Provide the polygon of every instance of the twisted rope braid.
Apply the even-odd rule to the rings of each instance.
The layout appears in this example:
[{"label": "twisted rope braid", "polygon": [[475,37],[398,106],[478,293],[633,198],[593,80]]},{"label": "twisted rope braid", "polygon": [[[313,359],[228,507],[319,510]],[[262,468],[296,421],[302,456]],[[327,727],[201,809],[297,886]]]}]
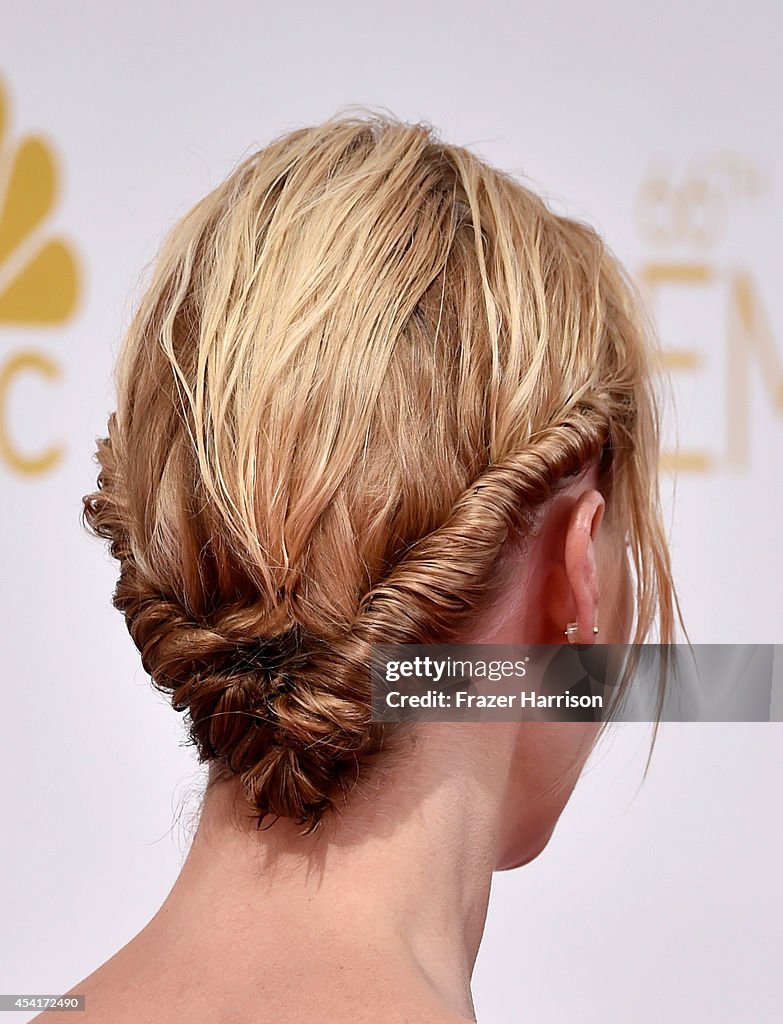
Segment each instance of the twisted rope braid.
[{"label": "twisted rope braid", "polygon": [[597,409],[583,408],[536,432],[525,449],[487,467],[460,496],[443,525],[411,546],[383,580],[360,600],[353,624],[338,635],[309,636],[279,610],[276,617],[257,605],[223,607],[206,622],[189,615],[181,603],[155,589],[135,561],[114,487],[115,458],[109,438],[102,441],[99,491],[85,498],[85,513],[95,532],[109,539],[122,568],[114,597],[155,686],[170,695],[173,707],[189,715],[190,734],[201,760],[215,763],[220,777],[238,776],[259,824],[267,815],[289,817],[312,830],[355,784],[362,769],[384,748],[389,726],[371,721],[369,666],[374,644],[447,642],[454,639],[462,622],[486,600],[497,559],[511,531],[529,529],[536,509],[551,495],[559,480],[581,470],[606,442],[609,425]]}]

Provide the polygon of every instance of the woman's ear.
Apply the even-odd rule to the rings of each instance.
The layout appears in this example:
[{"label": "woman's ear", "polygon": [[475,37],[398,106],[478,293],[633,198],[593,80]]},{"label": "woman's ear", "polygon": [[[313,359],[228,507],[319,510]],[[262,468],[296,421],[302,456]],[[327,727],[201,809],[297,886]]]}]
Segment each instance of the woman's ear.
[{"label": "woman's ear", "polygon": [[580,643],[593,643],[595,636],[595,629],[598,625],[599,584],[595,544],[595,539],[604,516],[605,500],[598,490],[592,489],[583,493],[577,498],[570,515],[566,534],[564,559],[572,612],[569,622],[575,622],[577,627],[573,640]]}]

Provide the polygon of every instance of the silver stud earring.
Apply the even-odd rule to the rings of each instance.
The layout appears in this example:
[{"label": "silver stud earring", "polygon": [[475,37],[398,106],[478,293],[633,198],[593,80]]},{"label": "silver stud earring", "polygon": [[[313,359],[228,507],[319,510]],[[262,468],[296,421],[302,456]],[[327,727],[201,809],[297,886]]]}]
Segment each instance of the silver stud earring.
[{"label": "silver stud earring", "polygon": [[[577,621],[568,624],[564,632],[564,634],[568,640],[569,643],[577,643],[579,629]],[[598,635],[599,631],[599,627],[597,625],[593,627],[593,635]]]}]

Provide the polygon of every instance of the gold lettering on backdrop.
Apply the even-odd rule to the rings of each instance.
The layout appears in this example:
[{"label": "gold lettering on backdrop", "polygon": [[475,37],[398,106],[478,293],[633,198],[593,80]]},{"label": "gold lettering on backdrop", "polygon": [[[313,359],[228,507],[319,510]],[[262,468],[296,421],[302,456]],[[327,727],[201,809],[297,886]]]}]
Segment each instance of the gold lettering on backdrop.
[{"label": "gold lettering on backdrop", "polygon": [[30,475],[44,473],[58,462],[63,453],[63,445],[52,445],[35,456],[26,455],[19,450],[12,439],[7,420],[10,388],[17,377],[24,372],[34,372],[50,380],[60,377],[60,368],[44,354],[32,350],[16,352],[0,368],[0,456],[7,465],[21,474]]},{"label": "gold lettering on backdrop", "polygon": [[[664,468],[697,472],[711,471],[720,463],[734,467],[746,466],[750,456],[750,421],[751,365],[757,365],[767,398],[776,412],[783,412],[783,362],[751,271],[744,269],[723,269],[718,263],[700,258],[651,259],[641,267],[638,277],[653,299],[666,286],[702,287],[719,281],[727,286],[725,337],[717,339],[726,358],[726,394],[714,398],[725,410],[728,432],[727,445],[719,460],[704,450],[686,447],[661,453]],[[637,227],[648,242],[656,246],[683,246],[694,251],[716,246],[726,231],[732,211],[743,203],[755,201],[768,187],[760,172],[736,153],[720,153],[706,159],[692,162],[678,181],[670,168],[658,166],[649,173],[638,192],[636,209]],[[662,369],[672,372],[698,374],[706,368],[704,355],[692,347],[669,347],[662,352]]]},{"label": "gold lettering on backdrop", "polygon": [[749,273],[736,270],[730,277],[728,317],[728,348],[727,409],[730,427],[727,455],[727,461],[734,466],[747,464],[749,451],[750,367],[754,360],[759,366],[761,380],[768,398],[777,411],[783,412],[783,363],[774,343],[774,339]]},{"label": "gold lettering on backdrop", "polygon": [[[58,326],[70,319],[75,309],[80,289],[75,254],[67,240],[43,236],[47,219],[53,210],[57,194],[57,168],[52,148],[46,140],[28,135],[15,145],[6,133],[8,119],[5,93],[0,81],[0,327],[37,326]],[[24,455],[22,447],[12,440],[9,398],[13,382],[23,373],[35,373],[51,381],[61,377],[60,367],[47,354],[29,348],[12,353],[0,362],[0,462],[13,471],[29,476],[45,473],[56,465],[64,452],[63,444],[54,444],[34,456]]]},{"label": "gold lettering on backdrop", "polygon": [[[713,278],[712,268],[706,264],[695,263],[685,264],[658,262],[650,262],[643,267],[639,275],[640,281],[651,293],[667,285],[684,285],[697,286],[710,284]],[[704,472],[713,468],[714,460],[706,451],[693,449],[681,449],[676,452],[664,450],[661,454],[661,461],[663,468],[673,470],[685,470],[693,472]],[[668,348],[661,352],[663,369],[667,371],[696,372],[703,366],[702,355],[694,349],[680,348]]]}]

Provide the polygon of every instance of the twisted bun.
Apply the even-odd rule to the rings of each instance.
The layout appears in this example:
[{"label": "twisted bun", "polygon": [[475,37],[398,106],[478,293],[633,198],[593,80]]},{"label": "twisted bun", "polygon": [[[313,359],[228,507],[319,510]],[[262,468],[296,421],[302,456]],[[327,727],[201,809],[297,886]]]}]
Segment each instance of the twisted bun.
[{"label": "twisted bun", "polygon": [[109,543],[121,570],[114,597],[154,684],[186,715],[199,757],[216,765],[218,777],[238,776],[259,823],[267,815],[289,817],[311,830],[341,801],[388,742],[388,728],[370,719],[369,662],[374,644],[445,642],[491,597],[499,558],[510,535],[529,531],[535,512],[564,479],[604,452],[612,455],[604,484],[624,511],[637,553],[641,629],[647,630],[655,598],[667,613],[665,549],[655,515],[655,405],[648,387],[647,336],[634,311],[632,288],[591,229],[552,214],[539,198],[464,150],[437,142],[426,127],[374,117],[338,119],[284,136],[247,160],[171,230],[128,333],[117,369],[118,406],[98,447],[98,489],[83,500],[85,522]]}]

